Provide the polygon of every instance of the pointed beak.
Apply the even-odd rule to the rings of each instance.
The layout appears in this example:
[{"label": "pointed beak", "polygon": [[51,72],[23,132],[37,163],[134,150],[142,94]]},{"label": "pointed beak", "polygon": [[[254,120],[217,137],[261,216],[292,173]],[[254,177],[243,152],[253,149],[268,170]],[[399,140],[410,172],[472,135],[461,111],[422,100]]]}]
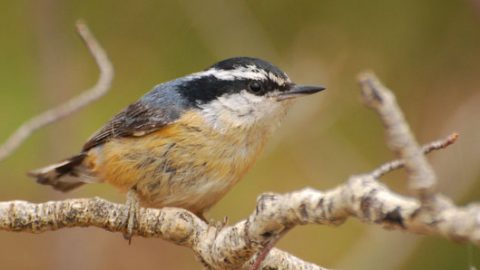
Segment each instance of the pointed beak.
[{"label": "pointed beak", "polygon": [[280,101],[286,100],[288,99],[295,98],[312,94],[319,92],[326,89],[325,87],[321,86],[311,86],[297,85],[293,84],[289,90],[279,93],[277,100]]}]

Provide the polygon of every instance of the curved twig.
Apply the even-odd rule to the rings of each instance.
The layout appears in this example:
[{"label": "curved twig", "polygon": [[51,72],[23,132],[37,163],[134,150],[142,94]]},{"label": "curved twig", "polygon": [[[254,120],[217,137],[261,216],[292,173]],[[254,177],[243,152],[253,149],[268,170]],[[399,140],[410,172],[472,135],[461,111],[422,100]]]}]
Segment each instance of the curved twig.
[{"label": "curved twig", "polygon": [[96,63],[100,71],[100,75],[96,84],[91,88],[84,91],[79,95],[60,105],[35,116],[20,126],[0,147],[0,162],[9,156],[35,131],[40,128],[57,121],[81,109],[106,94],[110,88],[111,83],[113,79],[114,73],[113,67],[105,52],[93,35],[85,23],[79,21],[76,25],[77,32],[85,44]]}]

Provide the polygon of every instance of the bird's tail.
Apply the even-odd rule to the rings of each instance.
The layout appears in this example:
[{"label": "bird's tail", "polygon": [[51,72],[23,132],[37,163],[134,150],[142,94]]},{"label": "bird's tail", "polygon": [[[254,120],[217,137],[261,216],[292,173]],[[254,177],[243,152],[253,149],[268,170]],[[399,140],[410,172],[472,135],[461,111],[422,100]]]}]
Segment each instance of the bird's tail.
[{"label": "bird's tail", "polygon": [[81,154],[77,155],[58,163],[35,170],[28,172],[28,176],[34,177],[39,184],[48,185],[52,186],[56,190],[66,192],[76,188],[84,184],[85,183],[81,178],[83,175],[82,171],[83,167],[82,163],[86,156],[85,152]]}]

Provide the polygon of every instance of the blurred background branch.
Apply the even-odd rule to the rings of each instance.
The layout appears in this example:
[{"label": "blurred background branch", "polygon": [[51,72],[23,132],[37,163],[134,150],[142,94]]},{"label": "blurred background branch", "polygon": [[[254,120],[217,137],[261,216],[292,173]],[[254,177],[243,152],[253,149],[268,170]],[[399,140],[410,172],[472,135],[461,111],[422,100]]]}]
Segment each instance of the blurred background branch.
[{"label": "blurred background branch", "polygon": [[100,72],[99,78],[97,82],[93,87],[82,92],[81,94],[62,104],[57,107],[50,109],[40,114],[35,116],[20,126],[0,147],[0,161],[6,158],[10,155],[36,130],[64,118],[86,106],[105,95],[109,90],[113,79],[114,73],[113,67],[104,50],[97,41],[84,22],[78,21],[76,25],[77,32],[85,44],[98,67]]}]

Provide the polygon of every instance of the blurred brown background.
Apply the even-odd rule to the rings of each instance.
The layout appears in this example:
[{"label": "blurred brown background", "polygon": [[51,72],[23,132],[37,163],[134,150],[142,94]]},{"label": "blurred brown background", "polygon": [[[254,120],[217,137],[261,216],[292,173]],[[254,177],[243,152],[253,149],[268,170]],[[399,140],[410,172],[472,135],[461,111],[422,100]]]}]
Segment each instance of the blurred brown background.
[{"label": "blurred brown background", "polygon": [[[36,184],[24,175],[27,170],[57,161],[78,151],[87,137],[114,114],[158,83],[200,70],[223,58],[244,55],[264,58],[281,67],[296,81],[304,83],[320,83],[329,87],[326,92],[300,100],[255,167],[208,215],[218,220],[227,215],[233,223],[245,217],[254,209],[256,196],[266,191],[287,192],[308,186],[326,190],[346,180],[349,175],[364,172],[393,157],[383,141],[383,131],[377,116],[360,104],[355,75],[366,67],[374,70],[395,93],[421,143],[436,139],[457,130],[461,135],[459,142],[446,150],[432,154],[430,158],[439,176],[441,190],[461,204],[480,199],[480,1],[405,0],[401,1],[288,1],[282,0],[242,1],[227,0],[191,1],[69,1],[51,0],[1,1],[0,8],[0,141],[4,140],[22,121],[77,94],[94,83],[98,74],[96,67],[74,31],[74,22],[79,18],[85,19],[108,53],[117,71],[112,90],[105,98],[74,115],[36,133],[12,156],[0,164],[0,201],[19,199],[37,202],[66,198],[99,196],[122,203],[125,197],[107,185],[91,185],[69,194],[61,194]],[[476,246],[454,243],[443,239],[387,231],[349,219],[342,227],[310,226],[296,228],[281,241],[279,246],[304,259],[338,269],[470,269],[480,266],[480,252]],[[36,235],[0,232],[0,269],[201,269],[190,251],[158,239],[134,238],[131,247],[120,235],[93,228],[64,230]],[[387,175],[385,181],[395,190],[405,193],[405,176],[402,171]]]}]

